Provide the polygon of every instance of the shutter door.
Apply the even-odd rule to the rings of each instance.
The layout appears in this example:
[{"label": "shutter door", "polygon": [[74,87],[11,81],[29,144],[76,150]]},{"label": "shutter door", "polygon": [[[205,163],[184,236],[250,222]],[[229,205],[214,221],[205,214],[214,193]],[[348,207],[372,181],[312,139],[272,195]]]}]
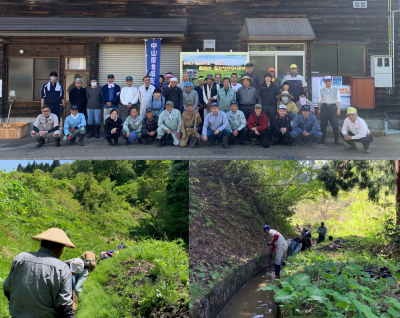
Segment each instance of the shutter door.
[{"label": "shutter door", "polygon": [[178,80],[178,84],[180,81],[180,53],[182,49],[181,45],[163,45],[162,43],[161,48],[161,56],[160,73],[165,76],[166,72],[172,72],[172,73]]}]

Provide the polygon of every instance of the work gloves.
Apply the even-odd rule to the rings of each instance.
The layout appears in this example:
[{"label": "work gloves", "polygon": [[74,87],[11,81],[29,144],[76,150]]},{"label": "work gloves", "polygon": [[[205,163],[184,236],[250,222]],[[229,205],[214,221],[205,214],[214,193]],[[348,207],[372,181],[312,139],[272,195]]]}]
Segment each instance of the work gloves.
[{"label": "work gloves", "polygon": [[71,129],[71,133],[73,134],[76,130],[77,128],[78,130],[78,126],[75,126],[75,127]]}]

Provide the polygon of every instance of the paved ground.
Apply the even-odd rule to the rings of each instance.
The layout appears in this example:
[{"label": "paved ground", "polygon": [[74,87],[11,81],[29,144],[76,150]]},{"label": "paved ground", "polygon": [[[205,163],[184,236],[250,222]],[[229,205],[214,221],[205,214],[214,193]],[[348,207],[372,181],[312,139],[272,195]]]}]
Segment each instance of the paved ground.
[{"label": "paved ground", "polygon": [[344,150],[345,145],[341,146],[334,145],[333,139],[328,138],[325,145],[317,144],[315,148],[305,146],[297,147],[275,146],[265,149],[258,146],[252,147],[249,140],[248,146],[233,145],[227,150],[221,147],[221,144],[217,144],[213,147],[209,147],[206,143],[200,142],[200,146],[194,149],[176,147],[169,143],[167,147],[157,148],[155,141],[147,146],[137,144],[124,146],[121,139],[121,147],[110,147],[105,139],[85,139],[85,146],[71,145],[61,142],[61,147],[55,149],[53,141],[39,149],[35,148],[36,142],[29,136],[16,140],[0,140],[0,159],[27,160],[53,159],[72,160],[79,159],[83,160],[100,159],[130,159],[151,160],[164,159],[201,160],[218,159],[222,160],[237,159],[267,160],[290,159],[309,160],[313,159],[317,160],[352,159],[364,160],[369,159],[400,159],[400,134],[384,136],[374,137],[374,141],[371,145],[371,154],[364,154],[360,144],[358,151],[348,151]]}]

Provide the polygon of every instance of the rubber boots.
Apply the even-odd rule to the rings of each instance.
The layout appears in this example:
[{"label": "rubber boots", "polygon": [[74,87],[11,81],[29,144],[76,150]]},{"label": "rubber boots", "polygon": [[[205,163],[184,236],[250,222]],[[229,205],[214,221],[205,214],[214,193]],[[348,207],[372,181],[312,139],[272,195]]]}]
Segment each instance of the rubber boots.
[{"label": "rubber boots", "polygon": [[337,145],[341,145],[340,141],[339,140],[339,128],[337,127],[333,127],[333,132],[336,146]]},{"label": "rubber boots", "polygon": [[55,139],[55,147],[60,147],[60,138],[56,138],[58,139]]},{"label": "rubber boots", "polygon": [[79,146],[84,146],[83,139],[84,141],[85,134],[80,134],[79,137]]},{"label": "rubber boots", "polygon": [[326,132],[326,126],[325,128],[321,128],[321,133],[322,131],[323,135],[319,142],[317,143],[322,144],[326,143],[325,142]]},{"label": "rubber boots", "polygon": [[209,138],[208,141],[208,145],[210,146],[214,146],[215,142],[215,138]]},{"label": "rubber boots", "polygon": [[95,125],[88,125],[87,128],[88,126],[88,130],[89,134],[87,138],[93,138],[94,136],[95,129]]},{"label": "rubber boots", "polygon": [[38,141],[38,145],[37,143],[36,148],[38,148],[42,147],[45,143],[45,139],[44,138],[40,138]]},{"label": "rubber boots", "polygon": [[109,146],[114,146],[114,144],[111,140],[111,137],[107,137],[107,139]]},{"label": "rubber boots", "polygon": [[230,148],[229,147],[229,136],[223,136],[223,140],[222,147],[226,149]]},{"label": "rubber boots", "polygon": [[275,263],[275,274],[276,278],[280,278],[280,271],[281,267],[280,265],[276,265]]},{"label": "rubber boots", "polygon": [[163,147],[165,142],[165,135],[163,135],[159,140],[159,144],[158,142],[157,147]]},{"label": "rubber boots", "polygon": [[96,125],[94,126],[95,128],[95,138],[99,138],[100,137],[99,132],[100,134],[100,125]]}]

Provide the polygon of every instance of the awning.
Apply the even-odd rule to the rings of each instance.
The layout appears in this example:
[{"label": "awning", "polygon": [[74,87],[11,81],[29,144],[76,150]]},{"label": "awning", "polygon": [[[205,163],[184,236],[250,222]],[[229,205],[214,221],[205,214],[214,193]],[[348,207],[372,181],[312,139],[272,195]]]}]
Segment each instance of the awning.
[{"label": "awning", "polygon": [[299,40],[303,41],[310,40],[314,40],[315,35],[308,18],[246,18],[241,35],[241,41],[247,42],[254,41],[286,41]]},{"label": "awning", "polygon": [[0,36],[97,36],[144,37],[186,37],[187,22],[187,18],[176,18],[172,19],[164,18],[108,18],[86,17],[0,17]]}]

